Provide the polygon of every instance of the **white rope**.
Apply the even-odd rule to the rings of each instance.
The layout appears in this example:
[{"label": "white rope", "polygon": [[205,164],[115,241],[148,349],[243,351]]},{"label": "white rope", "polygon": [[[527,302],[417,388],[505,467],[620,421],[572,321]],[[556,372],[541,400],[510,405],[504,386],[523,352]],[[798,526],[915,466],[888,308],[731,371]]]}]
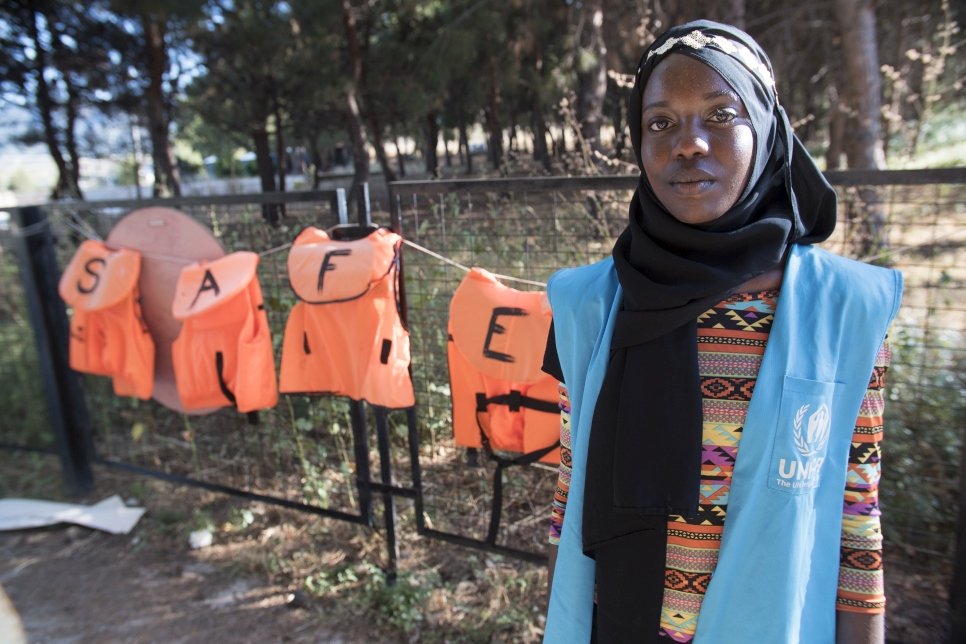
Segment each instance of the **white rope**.
[{"label": "white rope", "polygon": [[[112,250],[136,250],[143,256],[158,260],[187,265],[197,262],[199,260],[183,257],[166,255],[144,250],[140,250],[114,244],[105,243],[106,247]],[[88,239],[104,242],[97,232],[73,213],[69,213],[64,220],[64,224],[69,228]],[[50,220],[47,219],[15,232],[20,236],[29,236],[49,225]],[[290,242],[283,245],[258,253],[261,258],[288,249],[294,244]]]},{"label": "white rope", "polygon": [[[960,229],[935,237],[928,241],[896,250],[890,249],[860,258],[859,261],[870,262],[904,254],[930,245],[943,240],[962,236],[966,231]],[[93,228],[70,212],[64,220],[65,225],[86,238],[103,241]],[[471,269],[451,259],[407,239],[403,239],[405,244],[438,260],[453,266],[468,273]],[[28,237],[38,233],[50,225],[48,218],[32,225],[14,230],[13,234],[20,237]],[[160,260],[188,265],[198,260],[160,254],[149,251],[137,251],[145,256]],[[495,273],[490,273],[500,280],[512,281],[540,287],[546,287],[546,283]],[[261,258],[292,248],[294,243],[290,242],[258,253]],[[110,244],[106,244],[111,250],[121,250],[125,248]]]},{"label": "white rope", "polygon": [[264,257],[287,249],[293,246],[293,242],[290,242],[258,253],[260,257]]},{"label": "white rope", "polygon": [[88,222],[77,216],[76,212],[68,212],[65,223],[76,231],[90,239],[103,240],[97,232]]},{"label": "white rope", "polygon": [[12,232],[13,235],[19,237],[29,237],[37,234],[49,226],[49,220],[45,219],[25,227],[15,228]]},{"label": "white rope", "polygon": [[63,223],[68,228],[79,234],[87,239],[91,240],[98,239],[89,233],[91,232],[78,225],[69,219],[64,219]]},{"label": "white rope", "polygon": [[[415,249],[428,255],[462,270],[468,273],[471,269],[453,260],[417,244],[409,240],[403,240],[405,244]],[[546,287],[546,283],[495,273],[490,273],[495,277],[501,280],[512,281],[540,287]]]}]

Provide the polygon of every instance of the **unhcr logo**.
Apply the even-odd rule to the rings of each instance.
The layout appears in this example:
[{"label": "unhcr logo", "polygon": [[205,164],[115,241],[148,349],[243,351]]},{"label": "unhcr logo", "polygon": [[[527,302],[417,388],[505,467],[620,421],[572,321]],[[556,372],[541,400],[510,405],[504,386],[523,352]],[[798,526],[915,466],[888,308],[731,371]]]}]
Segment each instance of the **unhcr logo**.
[{"label": "unhcr logo", "polygon": [[777,488],[803,490],[817,487],[831,428],[831,413],[828,405],[823,403],[820,407],[809,415],[810,405],[805,403],[799,407],[793,418],[793,441],[798,454],[795,458],[780,458],[778,464]]},{"label": "unhcr logo", "polygon": [[802,456],[807,457],[824,452],[830,434],[830,411],[827,404],[823,404],[808,418],[807,431],[803,437],[802,421],[810,406],[809,404],[802,405],[796,413],[794,421],[794,436],[795,444]]}]

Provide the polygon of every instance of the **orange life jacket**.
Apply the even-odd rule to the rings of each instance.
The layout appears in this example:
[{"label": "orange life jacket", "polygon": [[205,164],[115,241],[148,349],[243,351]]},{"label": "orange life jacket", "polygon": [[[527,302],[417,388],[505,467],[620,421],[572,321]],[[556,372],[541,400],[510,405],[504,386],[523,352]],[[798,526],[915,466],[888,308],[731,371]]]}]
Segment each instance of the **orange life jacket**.
[{"label": "orange life jacket", "polygon": [[277,403],[276,374],[271,336],[256,272],[259,256],[251,252],[236,252],[213,261],[196,263],[185,267],[180,273],[172,306],[172,315],[184,323],[172,347],[172,357],[177,389],[185,410],[198,410],[234,405],[241,413],[272,407]]},{"label": "orange life jacket", "polygon": [[59,283],[59,295],[73,310],[70,326],[69,363],[74,370],[112,377],[114,390],[117,395],[149,399],[153,390],[155,350],[152,338],[141,317],[138,282],[142,257],[138,252],[124,249],[115,252],[99,241],[89,240],[82,243],[66,268]]},{"label": "orange life jacket", "polygon": [[410,356],[409,332],[404,328],[399,314],[397,285],[400,236],[385,228],[376,229],[365,237],[352,240],[335,240],[320,228],[308,227],[297,236],[288,258],[288,273],[291,286],[298,299],[289,316],[284,335],[280,372],[280,391],[330,393],[390,408],[411,407],[414,403],[414,392],[409,372]]},{"label": "orange life jacket", "polygon": [[[466,447],[482,447],[482,440],[487,440],[491,449],[529,454],[556,445],[559,439],[559,415],[557,381],[540,370],[552,315],[544,292],[521,292],[505,286],[485,270],[473,267],[455,291],[450,305],[448,353],[455,442]],[[539,460],[549,463],[559,463],[559,447],[542,456]]]}]

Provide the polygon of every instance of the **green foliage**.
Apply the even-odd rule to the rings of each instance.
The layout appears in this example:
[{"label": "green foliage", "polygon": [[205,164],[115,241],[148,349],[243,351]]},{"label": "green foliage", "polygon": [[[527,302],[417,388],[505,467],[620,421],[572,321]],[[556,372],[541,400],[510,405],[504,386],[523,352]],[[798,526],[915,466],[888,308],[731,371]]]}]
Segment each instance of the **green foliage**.
[{"label": "green foliage", "polygon": [[946,168],[966,166],[966,112],[959,105],[949,104],[935,111],[927,122],[923,122],[921,130],[921,143],[918,147],[915,155],[907,155],[908,141],[898,130],[889,142],[891,154],[889,161],[890,168]]},{"label": "green foliage", "polygon": [[255,515],[250,509],[233,507],[230,511],[229,514],[228,524],[232,530],[242,530],[252,525],[255,520]]},{"label": "green foliage", "polygon": [[0,409],[4,410],[0,424],[0,442],[38,447],[53,447],[53,436],[46,410],[47,406],[39,371],[39,362],[34,333],[30,323],[17,258],[13,250],[17,240],[11,237],[0,238],[0,349]]},{"label": "green foliage", "polygon": [[370,616],[378,626],[404,633],[412,633],[418,630],[424,621],[425,603],[431,587],[440,583],[437,575],[402,573],[392,583],[388,583],[385,572],[370,563],[310,574],[304,581],[304,586],[309,593],[318,598],[337,597],[344,602],[350,602],[349,611]]},{"label": "green foliage", "polygon": [[[885,523],[886,536],[895,543],[910,544],[936,552],[951,552],[952,544],[947,535],[955,533],[956,513],[951,510],[959,504],[958,482],[962,456],[963,429],[966,425],[966,361],[961,337],[957,335],[932,333],[925,337],[922,327],[898,327],[890,341],[893,352],[893,367],[889,369],[887,390],[889,400],[886,409],[882,503],[889,518]],[[909,532],[910,526],[917,526],[925,532]]]},{"label": "green foliage", "polygon": [[27,453],[5,454],[4,466],[0,470],[0,498],[8,498],[12,497],[46,499],[60,499],[64,493],[62,477],[59,462],[54,455]]},{"label": "green foliage", "polygon": [[373,566],[367,566],[367,574],[363,586],[363,597],[379,623],[406,633],[416,630],[424,620],[423,609],[428,592],[426,579],[418,579],[410,574],[401,574],[392,585],[388,584],[384,572]]}]

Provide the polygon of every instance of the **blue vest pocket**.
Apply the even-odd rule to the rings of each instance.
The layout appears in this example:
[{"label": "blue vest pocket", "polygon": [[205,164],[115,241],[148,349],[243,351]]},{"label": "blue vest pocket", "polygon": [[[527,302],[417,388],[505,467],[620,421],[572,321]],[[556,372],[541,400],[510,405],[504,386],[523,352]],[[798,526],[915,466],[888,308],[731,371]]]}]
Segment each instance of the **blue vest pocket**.
[{"label": "blue vest pocket", "polygon": [[818,487],[832,429],[833,396],[836,383],[810,380],[785,376],[784,380],[768,478],[768,488],[794,495],[806,494]]}]

